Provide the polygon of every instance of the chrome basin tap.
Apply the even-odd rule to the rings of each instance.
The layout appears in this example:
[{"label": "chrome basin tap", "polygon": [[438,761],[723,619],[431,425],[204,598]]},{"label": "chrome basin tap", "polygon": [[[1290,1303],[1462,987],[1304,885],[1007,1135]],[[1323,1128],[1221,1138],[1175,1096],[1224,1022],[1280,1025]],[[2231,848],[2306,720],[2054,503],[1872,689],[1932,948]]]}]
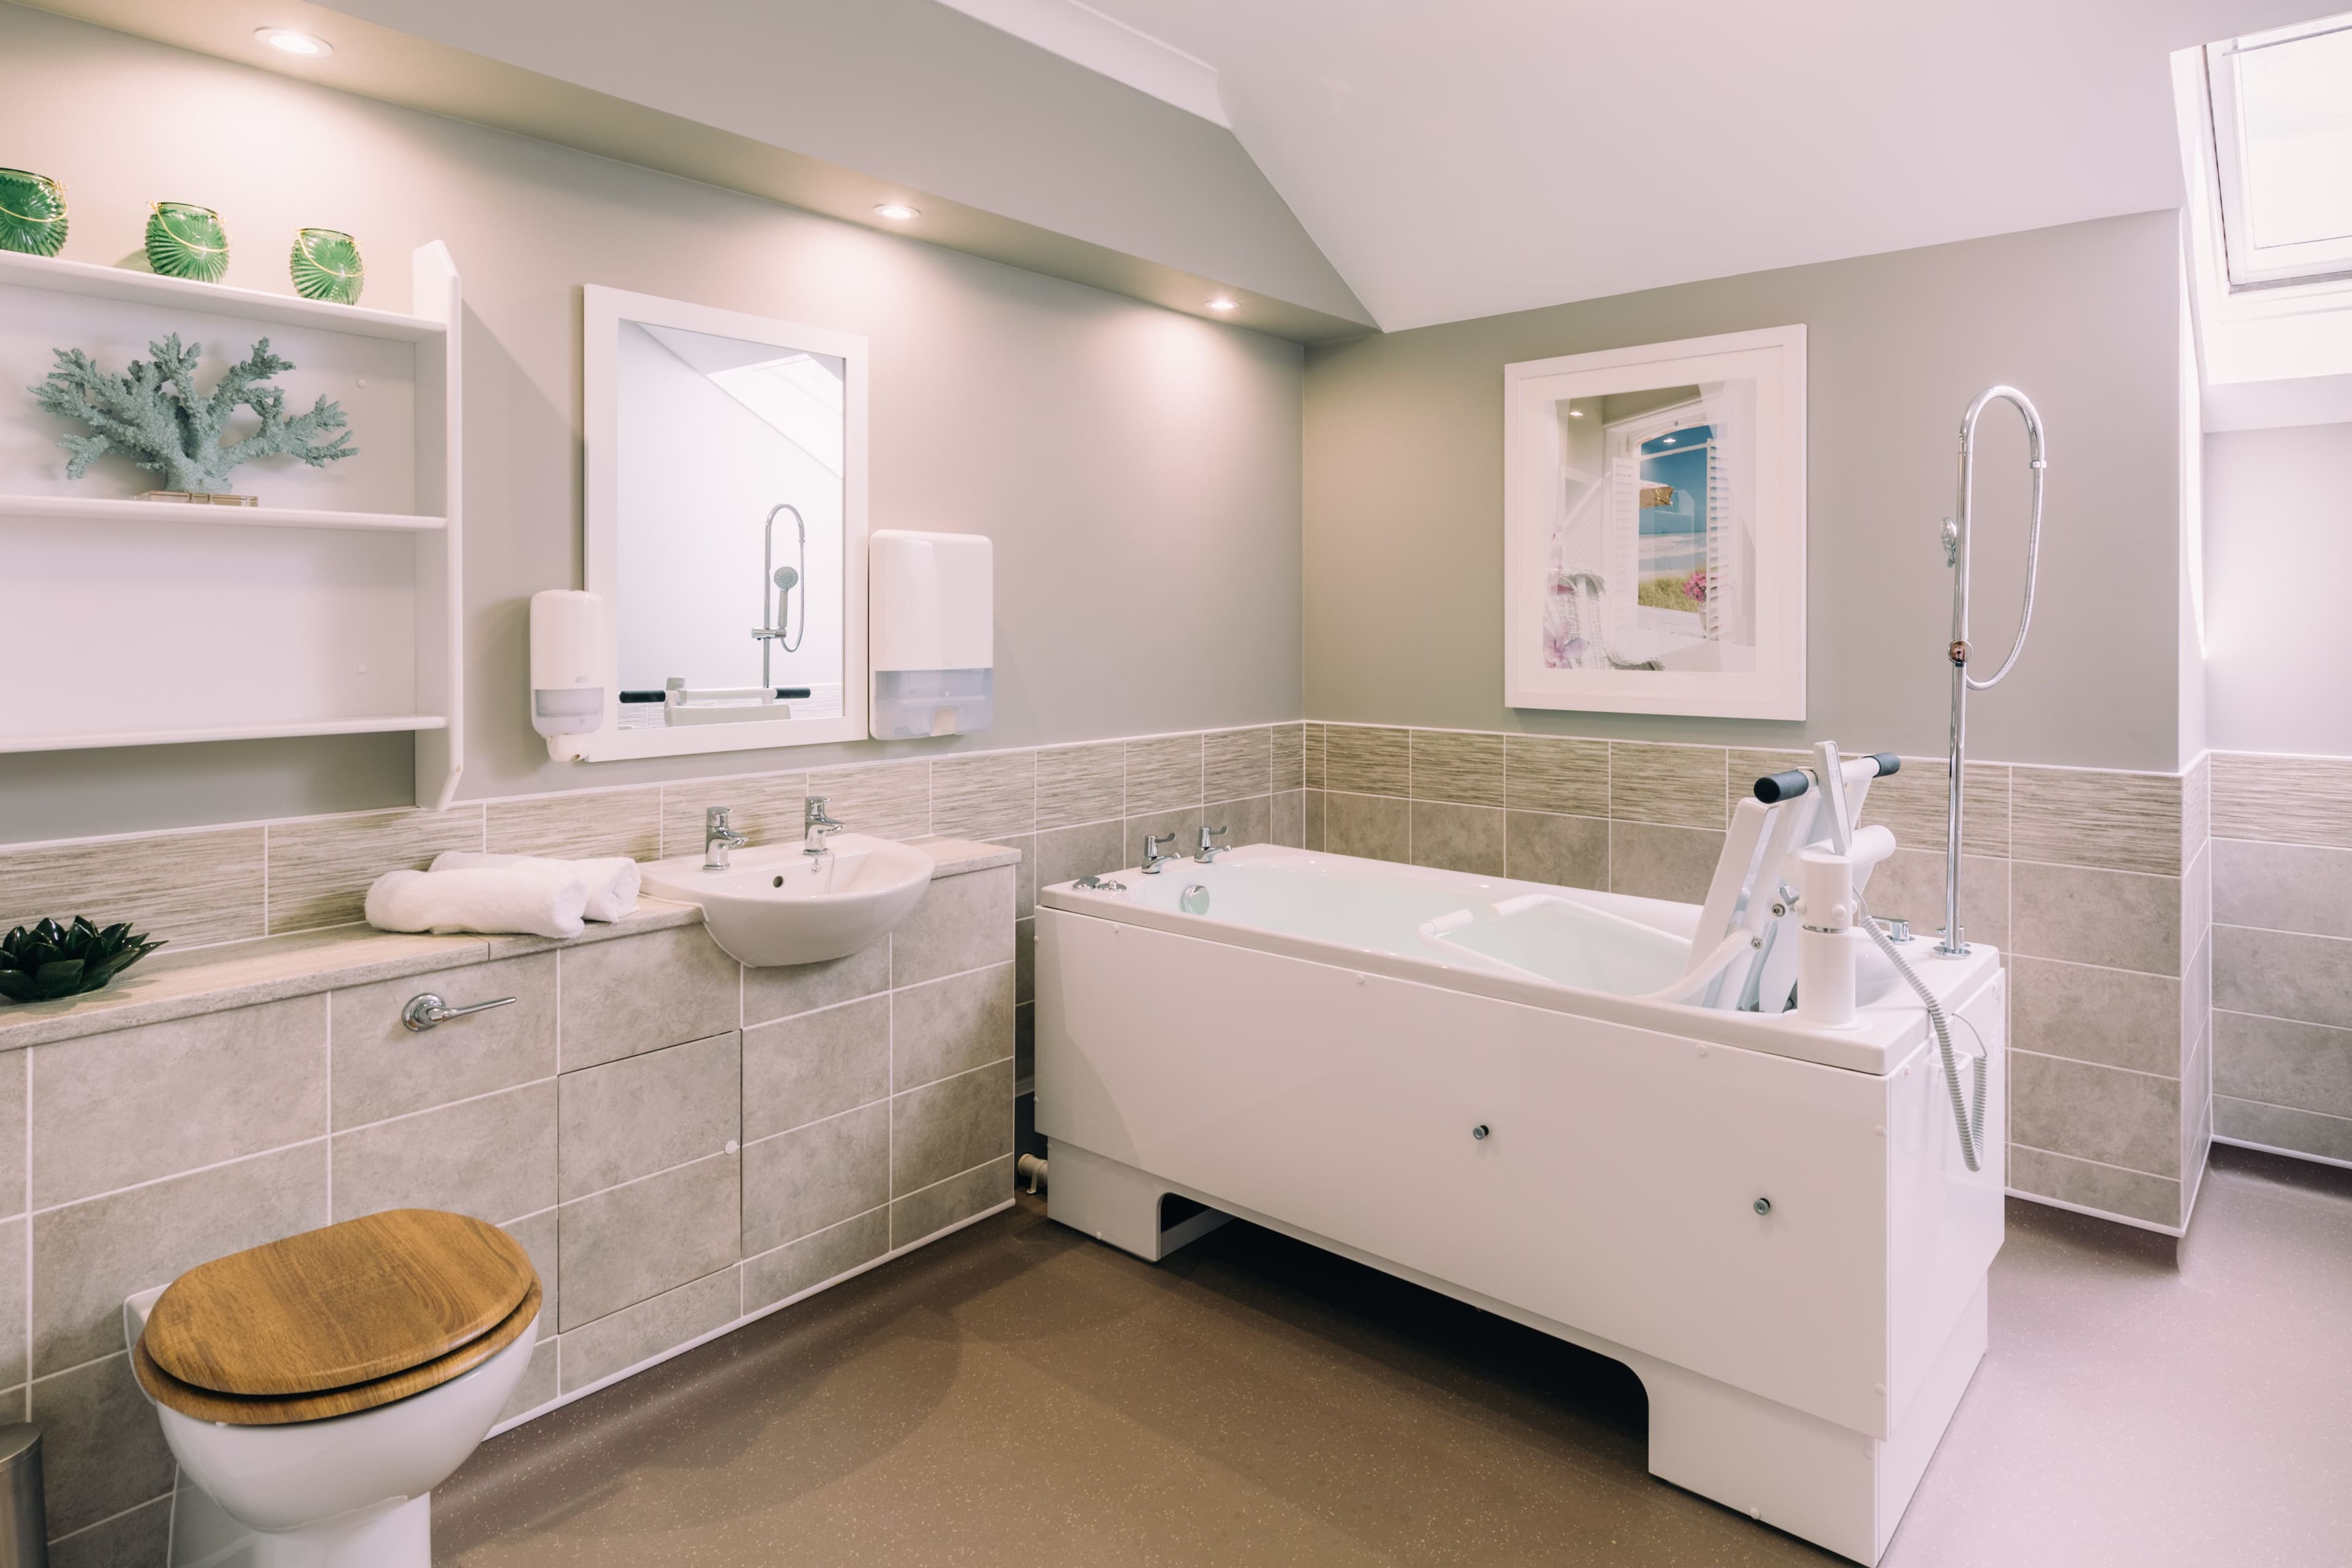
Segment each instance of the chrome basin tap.
[{"label": "chrome basin tap", "polygon": [[803,853],[810,856],[821,856],[830,853],[828,839],[832,834],[844,828],[845,825],[831,817],[827,811],[827,796],[809,796],[804,798],[804,833],[806,841]]},{"label": "chrome basin tap", "polygon": [[704,871],[723,871],[729,868],[730,849],[749,844],[748,837],[732,829],[730,825],[730,806],[711,806],[706,810],[706,835],[703,867]]},{"label": "chrome basin tap", "polygon": [[1162,845],[1173,846],[1176,835],[1154,836],[1147,833],[1144,838],[1144,847],[1139,868],[1144,875],[1158,875],[1162,865],[1181,858],[1171,848],[1163,850]]},{"label": "chrome basin tap", "polygon": [[1200,830],[1198,845],[1194,858],[1197,862],[1202,864],[1212,864],[1217,855],[1225,851],[1230,846],[1214,842],[1229,835],[1230,827],[1209,828],[1204,826]]}]

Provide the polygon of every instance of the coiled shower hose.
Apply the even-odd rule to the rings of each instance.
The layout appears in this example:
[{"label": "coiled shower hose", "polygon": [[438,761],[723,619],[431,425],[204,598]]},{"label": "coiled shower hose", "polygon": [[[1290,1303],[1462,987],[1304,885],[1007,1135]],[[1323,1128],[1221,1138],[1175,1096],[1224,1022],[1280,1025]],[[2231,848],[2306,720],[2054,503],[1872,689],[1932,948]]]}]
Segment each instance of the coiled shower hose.
[{"label": "coiled shower hose", "polygon": [[1854,903],[1856,920],[1923,1002],[1937,1040],[1942,1069],[1947,1083],[1961,1152],[1969,1172],[1980,1170],[1983,1118],[1987,1089],[1989,1053],[1974,1058],[1972,1106],[1965,1104],[1948,1020],[1936,995],[1896,951],[1891,940],[1870,915],[1858,891]]}]

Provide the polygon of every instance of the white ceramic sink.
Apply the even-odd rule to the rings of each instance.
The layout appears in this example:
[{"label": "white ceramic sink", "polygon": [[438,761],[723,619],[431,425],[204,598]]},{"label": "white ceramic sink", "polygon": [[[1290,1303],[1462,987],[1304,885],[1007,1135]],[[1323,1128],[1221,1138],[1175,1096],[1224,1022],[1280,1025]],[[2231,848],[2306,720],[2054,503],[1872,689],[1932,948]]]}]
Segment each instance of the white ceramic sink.
[{"label": "white ceramic sink", "polygon": [[659,861],[644,867],[643,888],[649,896],[701,906],[709,932],[730,955],[752,967],[800,964],[837,958],[857,952],[895,927],[917,905],[930,879],[934,863],[925,852],[897,842],[843,833],[832,838],[830,855],[809,857],[799,843],[736,848],[725,871],[705,870],[700,856]]}]

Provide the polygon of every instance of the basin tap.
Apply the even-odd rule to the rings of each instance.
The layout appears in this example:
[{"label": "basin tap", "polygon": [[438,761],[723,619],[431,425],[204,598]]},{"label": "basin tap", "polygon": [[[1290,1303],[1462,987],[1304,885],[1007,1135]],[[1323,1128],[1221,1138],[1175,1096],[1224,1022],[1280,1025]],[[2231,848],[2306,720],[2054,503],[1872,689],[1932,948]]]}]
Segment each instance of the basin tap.
[{"label": "basin tap", "polygon": [[731,807],[712,805],[706,810],[706,837],[703,868],[704,871],[723,871],[729,869],[729,857],[732,847],[749,844],[748,837],[731,828],[729,824]]},{"label": "basin tap", "polygon": [[1171,849],[1162,851],[1162,844],[1172,846],[1176,837],[1173,833],[1164,836],[1145,835],[1140,868],[1143,875],[1158,875],[1162,865],[1181,858]]},{"label": "basin tap", "polygon": [[1212,830],[1203,826],[1200,831],[1198,847],[1194,858],[1197,862],[1202,864],[1212,863],[1216,856],[1231,847],[1214,841],[1228,836],[1229,827],[1221,827]]},{"label": "basin tap", "polygon": [[842,829],[845,825],[831,817],[827,811],[827,796],[809,796],[804,798],[804,833],[806,841],[803,853],[810,856],[821,856],[830,853],[828,840],[832,834]]}]

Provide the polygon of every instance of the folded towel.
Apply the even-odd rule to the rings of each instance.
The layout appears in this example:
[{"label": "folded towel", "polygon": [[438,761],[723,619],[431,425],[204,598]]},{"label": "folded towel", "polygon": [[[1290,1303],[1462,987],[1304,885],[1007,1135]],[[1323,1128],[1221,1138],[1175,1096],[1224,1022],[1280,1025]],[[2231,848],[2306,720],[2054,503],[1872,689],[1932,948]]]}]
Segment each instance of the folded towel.
[{"label": "folded towel", "polygon": [[473,868],[427,872],[402,869],[387,873],[372,884],[363,909],[368,924],[387,931],[518,933],[565,939],[580,935],[589,891],[585,881],[509,868]]},{"label": "folded towel", "polygon": [[583,916],[590,921],[611,922],[635,914],[641,884],[640,864],[625,856],[573,859],[447,850],[431,863],[434,873],[456,869],[516,868],[560,878],[575,878],[585,882],[589,895]]}]

